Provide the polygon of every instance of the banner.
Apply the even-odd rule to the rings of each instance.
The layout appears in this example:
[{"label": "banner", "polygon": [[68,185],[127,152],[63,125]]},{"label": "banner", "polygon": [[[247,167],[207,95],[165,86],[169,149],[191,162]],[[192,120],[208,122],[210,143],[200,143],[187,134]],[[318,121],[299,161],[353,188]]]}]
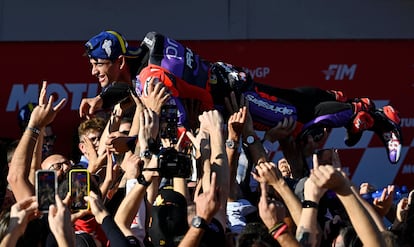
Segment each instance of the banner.
[{"label": "banner", "polygon": [[[349,97],[368,97],[374,100],[378,107],[387,104],[393,105],[401,113],[404,144],[402,155],[399,163],[395,165],[390,164],[386,156],[385,149],[377,136],[367,130],[361,140],[355,147],[349,148],[343,143],[344,129],[334,129],[324,146],[338,148],[343,165],[348,171],[353,180],[357,184],[367,180],[380,188],[388,184],[405,185],[412,189],[414,185],[414,152],[412,148],[414,119],[412,109],[414,94],[414,40],[342,40],[338,41],[328,40],[244,40],[242,41],[181,41],[203,58],[210,61],[222,61],[243,67],[251,74],[255,81],[280,87],[316,86],[325,89],[341,90]],[[57,151],[69,155],[73,147],[73,138],[76,134],[76,129],[81,120],[78,114],[79,103],[83,97],[94,97],[100,90],[96,79],[91,74],[88,58],[84,56],[83,42],[2,42],[0,46],[1,85],[0,112],[3,118],[0,137],[16,139],[20,136],[17,120],[18,109],[29,102],[37,102],[42,80],[48,80],[48,91],[56,97],[58,101],[63,98],[67,98],[68,102],[51,127],[57,135],[56,145]]]}]

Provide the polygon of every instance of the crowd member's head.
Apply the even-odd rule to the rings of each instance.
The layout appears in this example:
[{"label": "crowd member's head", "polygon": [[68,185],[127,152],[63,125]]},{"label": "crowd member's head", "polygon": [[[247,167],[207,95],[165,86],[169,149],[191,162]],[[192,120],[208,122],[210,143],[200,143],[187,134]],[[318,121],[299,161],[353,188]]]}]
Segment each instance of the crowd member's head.
[{"label": "crowd member's head", "polygon": [[114,82],[131,82],[131,75],[135,75],[137,68],[132,68],[131,64],[128,59],[136,59],[138,56],[138,49],[131,48],[124,37],[118,32],[111,30],[107,31],[104,31],[94,36],[85,43],[86,50],[91,66],[91,71],[92,75],[97,77],[102,88],[105,88]]},{"label": "crowd member's head", "polygon": [[236,247],[253,247],[251,246],[259,247],[263,247],[278,246],[278,243],[272,237],[268,232],[268,230],[264,224],[257,222],[251,222],[246,225],[237,238]]},{"label": "crowd member's head", "polygon": [[339,232],[338,236],[333,240],[333,246],[351,246],[356,247],[363,246],[361,241],[352,225],[348,225],[348,226],[343,227]]},{"label": "crowd member's head", "polygon": [[292,176],[290,165],[286,159],[287,158],[281,158],[278,162],[278,168],[280,171],[283,177],[287,177],[291,178]]},{"label": "crowd member's head", "polygon": [[159,193],[152,209],[152,223],[149,230],[149,234],[151,238],[151,242],[156,246],[177,246],[182,238],[186,233],[189,228],[187,218],[187,202],[185,197],[181,194],[173,190],[172,187],[164,187]]},{"label": "crowd member's head", "polygon": [[78,127],[79,144],[79,148],[82,153],[86,153],[86,148],[84,142],[84,138],[86,138],[90,140],[94,146],[95,150],[97,151],[99,147],[99,143],[101,135],[104,129],[105,129],[106,121],[105,119],[99,117],[95,117],[86,120],[81,123]]},{"label": "crowd member's head", "polygon": [[45,170],[55,170],[58,178],[58,181],[62,181],[64,177],[72,167],[72,162],[64,156],[60,154],[53,154],[45,158],[41,164],[41,168]]}]

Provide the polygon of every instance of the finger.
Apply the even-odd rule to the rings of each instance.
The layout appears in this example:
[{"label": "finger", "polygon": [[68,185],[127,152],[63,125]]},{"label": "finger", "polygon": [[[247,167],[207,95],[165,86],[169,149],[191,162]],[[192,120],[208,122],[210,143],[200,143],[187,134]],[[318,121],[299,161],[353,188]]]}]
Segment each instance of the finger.
[{"label": "finger", "polygon": [[68,192],[62,202],[62,203],[66,205],[70,205],[71,197],[71,196],[70,192]]},{"label": "finger", "polygon": [[384,201],[386,199],[388,192],[388,191],[385,187],[382,192],[380,197],[380,201]]},{"label": "finger", "polygon": [[217,177],[216,172],[212,172],[211,177],[210,185],[210,189],[208,194],[210,198],[213,198],[216,191],[216,179]]},{"label": "finger", "polygon": [[18,202],[19,206],[18,204],[19,209],[25,209],[25,208],[29,207],[30,204],[34,201],[36,201],[36,197],[32,196],[27,198],[26,198]]},{"label": "finger", "polygon": [[49,210],[48,217],[49,222],[53,220],[53,218],[56,214],[57,212],[57,208],[56,206],[52,204],[52,205],[49,206]]},{"label": "finger", "polygon": [[107,161],[107,166],[109,167],[113,167],[113,164],[112,153],[107,147],[106,151]]},{"label": "finger", "polygon": [[186,135],[190,140],[193,145],[195,145],[196,141],[196,137],[191,133],[193,132],[187,131],[185,133]]},{"label": "finger", "polygon": [[340,168],[341,170],[341,164],[339,156],[338,151],[337,149],[333,149],[332,152],[332,163],[333,167],[339,170]]},{"label": "finger", "polygon": [[252,172],[250,173],[255,180],[259,182],[260,182],[260,176],[256,173],[258,172]]},{"label": "finger", "polygon": [[282,127],[285,128],[288,126],[288,119],[286,118],[284,118],[282,122]]},{"label": "finger", "polygon": [[64,98],[52,109],[56,112],[59,112],[66,104],[67,100],[68,99]]},{"label": "finger", "polygon": [[182,142],[186,133],[184,132],[182,132],[179,137],[177,142],[176,147],[178,150],[176,151],[182,151],[180,150],[181,144]]},{"label": "finger", "polygon": [[267,184],[263,182],[261,182],[260,185],[261,194],[260,197],[260,201],[268,202],[267,201]]},{"label": "finger", "polygon": [[312,159],[313,157],[313,168],[314,170],[318,170],[319,166],[318,157],[316,153],[314,153]]},{"label": "finger", "polygon": [[32,213],[36,210],[38,209],[38,204],[35,198],[31,203],[26,209],[26,210],[28,213]]},{"label": "finger", "polygon": [[39,105],[41,106],[45,104],[46,102],[46,96],[47,90],[46,92],[47,86],[47,81],[45,80],[42,81],[42,86],[39,97]]},{"label": "finger", "polygon": [[58,194],[56,194],[55,197],[55,203],[58,209],[61,208],[65,207],[64,206],[64,205]]},{"label": "finger", "polygon": [[148,94],[152,93],[154,91],[154,87],[155,85],[154,80],[159,80],[157,77],[157,79],[154,77],[152,77],[149,81],[147,91],[148,89]]},{"label": "finger", "polygon": [[408,205],[410,205],[414,206],[413,203],[414,203],[413,199],[414,201],[414,190],[412,190],[409,194],[408,200],[409,198],[408,203]]}]

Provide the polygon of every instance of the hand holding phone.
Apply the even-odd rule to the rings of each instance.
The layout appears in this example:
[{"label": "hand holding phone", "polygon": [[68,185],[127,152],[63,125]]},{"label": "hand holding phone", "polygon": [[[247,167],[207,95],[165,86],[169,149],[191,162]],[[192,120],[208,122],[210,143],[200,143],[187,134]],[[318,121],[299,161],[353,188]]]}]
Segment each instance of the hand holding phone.
[{"label": "hand holding phone", "polygon": [[39,211],[44,212],[42,213],[47,213],[50,205],[55,204],[55,197],[57,190],[57,176],[55,170],[37,170],[35,180],[36,197]]},{"label": "hand holding phone", "polygon": [[317,150],[317,154],[319,165],[331,165],[335,168],[341,169],[340,168],[342,167],[338,152],[338,150],[331,148],[329,149],[322,149],[318,151]]},{"label": "hand holding phone", "polygon": [[85,210],[89,209],[89,204],[84,198],[85,196],[89,196],[90,186],[90,175],[87,169],[72,169],[74,170],[70,170],[69,177],[70,178],[69,185],[69,189],[71,196],[71,210],[74,211]]}]

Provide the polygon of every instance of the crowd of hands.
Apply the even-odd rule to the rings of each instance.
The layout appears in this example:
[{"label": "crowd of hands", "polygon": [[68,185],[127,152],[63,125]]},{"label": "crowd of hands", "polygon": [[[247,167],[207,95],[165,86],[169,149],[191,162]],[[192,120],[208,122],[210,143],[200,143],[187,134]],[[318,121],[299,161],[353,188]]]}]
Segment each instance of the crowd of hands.
[{"label": "crowd of hands", "polygon": [[[56,194],[56,204],[50,206],[47,218],[52,233],[60,246],[75,246],[75,235],[72,225],[75,219],[87,214],[93,214],[100,225],[107,216],[113,217],[120,231],[126,237],[133,234],[129,227],[138,210],[137,199],[141,201],[145,195],[150,203],[155,199],[160,179],[158,173],[150,168],[157,168],[158,164],[154,155],[151,159],[140,158],[139,151],[148,148],[148,139],[158,139],[159,125],[159,115],[162,107],[169,99],[168,91],[160,83],[156,84],[152,83],[147,97],[138,97],[131,93],[132,101],[122,103],[115,106],[106,129],[102,135],[100,149],[95,153],[91,147],[89,172],[96,173],[105,165],[108,169],[102,175],[105,186],[101,186],[101,197],[92,191],[85,198],[90,204],[90,210],[74,213],[69,209],[70,195],[62,199]],[[174,145],[180,152],[186,146],[181,144],[187,140],[196,151],[195,158],[202,160],[199,178],[194,195],[190,195],[184,181],[181,190],[195,210],[195,214],[210,222],[215,217],[226,229],[226,203],[243,197],[235,177],[240,153],[237,149],[227,149],[224,140],[231,139],[244,144],[246,136],[255,135],[255,131],[248,106],[243,97],[237,99],[232,93],[225,101],[229,117],[226,121],[218,110],[200,111],[198,102],[194,100],[183,100],[188,116],[187,129],[176,144],[172,144],[167,140],[162,140],[164,146]],[[394,208],[393,228],[402,227],[407,220],[407,213],[413,202],[413,193],[407,198],[401,199],[397,205],[393,205],[394,186],[385,187],[382,196],[370,204],[363,200],[360,195],[372,191],[369,183],[362,184],[358,189],[342,170],[338,152],[334,149],[328,162],[324,162],[315,153],[312,157],[313,165],[308,178],[304,184],[304,200],[318,204],[325,193],[329,190],[333,191],[342,203],[355,230],[364,246],[386,246],[386,240],[381,233],[386,230],[383,219]],[[292,219],[285,231],[278,234],[275,238],[281,246],[319,246],[330,228],[322,229],[317,220],[317,207],[303,207],[302,203],[289,187],[275,164],[269,160],[261,142],[257,142],[244,148],[255,166],[250,175],[260,184],[260,196],[257,206],[260,218],[269,231],[288,217]],[[26,131],[23,135],[11,164],[8,179],[17,202],[11,206],[10,220],[6,234],[2,240],[0,246],[14,246],[17,241],[25,232],[28,222],[44,215],[37,210],[38,205],[34,193],[31,163],[35,156],[36,147],[30,132]],[[44,81],[39,98],[39,104],[33,111],[30,119],[29,126],[39,129],[51,124],[65,104],[65,99],[55,103],[53,96],[47,97],[47,83]],[[113,191],[113,183],[121,170],[125,179],[133,179],[142,174],[146,181],[152,184],[148,187],[138,185],[134,188],[137,192],[128,194],[119,206],[116,215],[111,216],[103,203]],[[129,135],[138,135],[135,153],[131,151],[126,142],[129,138],[124,134],[116,131],[117,118],[131,104],[136,106],[134,121]],[[272,142],[289,140],[296,125],[294,119],[287,119],[268,131],[266,135]],[[202,230],[190,227],[179,246],[198,246],[203,234]],[[100,107],[98,102],[91,99],[84,99],[80,108],[80,117],[90,117]],[[111,164],[113,153],[126,153],[121,164]],[[268,193],[271,190],[279,196],[269,201]],[[236,237],[226,243],[231,246],[236,245]]]}]

